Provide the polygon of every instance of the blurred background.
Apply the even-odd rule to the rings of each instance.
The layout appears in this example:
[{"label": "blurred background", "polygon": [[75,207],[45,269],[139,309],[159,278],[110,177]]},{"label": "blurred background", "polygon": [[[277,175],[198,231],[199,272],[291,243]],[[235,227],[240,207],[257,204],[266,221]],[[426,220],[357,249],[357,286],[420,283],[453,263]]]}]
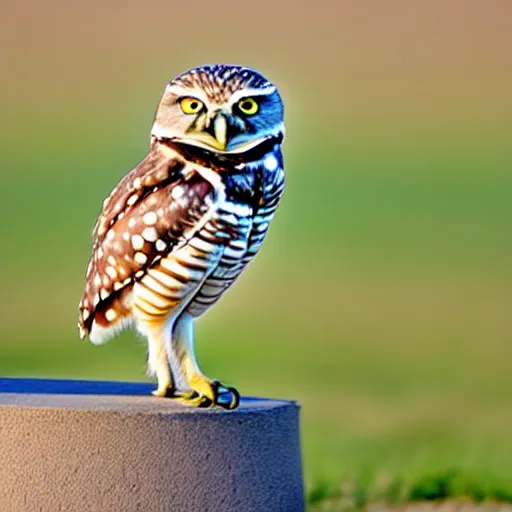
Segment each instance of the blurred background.
[{"label": "blurred background", "polygon": [[77,308],[91,246],[91,230],[104,198],[122,175],[136,165],[146,153],[154,110],[167,81],[184,70],[204,63],[231,62],[255,67],[278,85],[286,103],[287,139],[285,143],[287,190],[261,253],[233,289],[199,324],[196,347],[205,372],[236,386],[245,394],[295,399],[301,403],[305,475],[311,499],[352,486],[371,492],[397,481],[411,488],[436,474],[457,474],[458,493],[474,484],[512,499],[512,267],[512,169],[512,3],[503,1],[339,1],[177,2],[0,0],[0,162],[1,212],[0,375],[133,380],[145,380],[145,344],[130,332],[99,348],[77,340]]}]

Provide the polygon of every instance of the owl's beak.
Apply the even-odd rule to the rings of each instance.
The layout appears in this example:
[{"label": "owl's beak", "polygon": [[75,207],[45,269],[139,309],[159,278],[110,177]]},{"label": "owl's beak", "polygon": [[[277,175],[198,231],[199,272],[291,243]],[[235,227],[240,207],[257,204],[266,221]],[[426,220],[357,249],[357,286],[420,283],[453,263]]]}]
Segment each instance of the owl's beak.
[{"label": "owl's beak", "polygon": [[250,140],[232,147],[232,137],[236,129],[229,125],[226,115],[222,112],[218,112],[214,117],[208,131],[211,136],[210,139],[210,144],[219,151],[227,153],[237,153],[246,151],[262,142],[266,137]]},{"label": "owl's beak", "polygon": [[[217,110],[211,118],[204,113],[200,125],[192,127],[187,133],[187,139],[176,138],[175,140],[181,142],[211,151],[212,149],[217,152],[226,154],[238,153],[242,153],[251,149],[271,137],[268,135],[256,138],[252,138],[238,142],[236,140],[240,129],[232,125],[226,112]],[[154,126],[153,133],[156,133]]]},{"label": "owl's beak", "polygon": [[227,136],[227,124],[226,117],[222,114],[218,113],[216,116],[213,123],[215,138],[218,143],[218,149],[222,150],[226,150]]},{"label": "owl's beak", "polygon": [[205,145],[209,149],[214,149],[223,152],[227,149],[228,135],[228,124],[226,116],[223,112],[219,112],[214,115],[214,117],[206,121],[207,125],[200,131],[194,133],[193,140],[197,141],[199,146]]}]

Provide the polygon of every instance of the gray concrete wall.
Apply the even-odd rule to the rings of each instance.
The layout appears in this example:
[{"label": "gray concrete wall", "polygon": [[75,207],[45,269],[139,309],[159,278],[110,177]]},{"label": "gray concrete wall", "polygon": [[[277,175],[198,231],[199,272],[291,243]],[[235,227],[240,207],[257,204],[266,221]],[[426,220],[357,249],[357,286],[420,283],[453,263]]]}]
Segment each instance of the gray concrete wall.
[{"label": "gray concrete wall", "polygon": [[152,386],[143,384],[11,379],[0,379],[0,512],[62,511],[133,512],[195,511],[206,512],[300,512],[304,509],[297,405],[292,402],[244,398],[237,410],[229,412],[219,409],[195,409],[164,399],[148,396]]}]

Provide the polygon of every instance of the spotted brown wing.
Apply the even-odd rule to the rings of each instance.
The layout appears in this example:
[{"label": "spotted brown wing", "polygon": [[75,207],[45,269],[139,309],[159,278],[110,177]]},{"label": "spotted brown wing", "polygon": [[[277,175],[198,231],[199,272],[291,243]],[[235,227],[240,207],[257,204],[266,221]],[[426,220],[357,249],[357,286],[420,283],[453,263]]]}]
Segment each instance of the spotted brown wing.
[{"label": "spotted brown wing", "polygon": [[119,217],[124,215],[134,204],[153,191],[155,187],[161,187],[164,183],[169,183],[178,178],[186,162],[162,146],[153,144],[150,151],[138,166],[122,178],[103,203],[103,209],[94,228],[94,245],[100,244],[111,226]]},{"label": "spotted brown wing", "polygon": [[[124,301],[134,282],[140,279],[151,266],[157,263],[160,258],[170,253],[185,237],[188,231],[192,232],[206,214],[213,203],[216,194],[213,186],[198,173],[191,169],[185,175],[179,172],[169,180],[163,180],[148,193],[140,189],[136,200],[132,200],[133,178],[131,187],[125,177],[111,195],[113,201],[118,202],[122,196],[125,202],[124,210],[113,206],[107,215],[115,215],[106,230],[99,221],[91,260],[88,267],[83,296],[80,304],[79,329],[82,338],[89,334],[93,320],[100,326],[107,327],[129,314],[129,305]],[[109,311],[116,311],[115,318],[109,318]],[[101,216],[106,216],[105,209]]]}]

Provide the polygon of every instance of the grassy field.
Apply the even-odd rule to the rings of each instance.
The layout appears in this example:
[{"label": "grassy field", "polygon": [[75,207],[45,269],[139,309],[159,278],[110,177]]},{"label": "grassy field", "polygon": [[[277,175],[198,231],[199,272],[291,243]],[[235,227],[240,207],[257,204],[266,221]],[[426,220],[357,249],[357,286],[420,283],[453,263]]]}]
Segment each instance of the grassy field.
[{"label": "grassy field", "polygon": [[[115,6],[45,7],[46,12],[0,5],[2,60],[0,144],[1,229],[0,307],[0,375],[135,380],[144,380],[146,349],[133,333],[126,333],[101,348],[79,342],[76,330],[77,307],[90,250],[90,233],[102,201],[119,178],[144,156],[152,115],[164,81],[188,66],[215,60],[246,62],[266,72],[281,85],[287,108],[286,193],[261,254],[225,298],[199,324],[196,347],[205,372],[238,387],[243,394],[296,399],[302,406],[302,433],[305,479],[312,508],[336,510],[366,503],[465,497],[512,502],[512,266],[511,94],[509,3],[497,1],[483,11],[476,2],[464,2],[463,17],[441,2],[426,8],[376,7],[367,11],[361,3],[342,2],[343,16],[326,2],[311,11],[307,2],[271,4],[268,35],[256,45],[260,27],[248,25],[235,49],[230,31],[208,38],[213,22],[198,21],[200,37],[191,41],[185,22],[169,35],[166,13],[174,15],[172,3],[160,3],[161,16],[146,12],[142,4],[127,4],[121,15]],[[169,48],[182,46],[188,40],[187,52],[169,56]],[[236,8],[239,23],[247,23],[247,10]],[[285,44],[274,24],[288,27]]]}]

